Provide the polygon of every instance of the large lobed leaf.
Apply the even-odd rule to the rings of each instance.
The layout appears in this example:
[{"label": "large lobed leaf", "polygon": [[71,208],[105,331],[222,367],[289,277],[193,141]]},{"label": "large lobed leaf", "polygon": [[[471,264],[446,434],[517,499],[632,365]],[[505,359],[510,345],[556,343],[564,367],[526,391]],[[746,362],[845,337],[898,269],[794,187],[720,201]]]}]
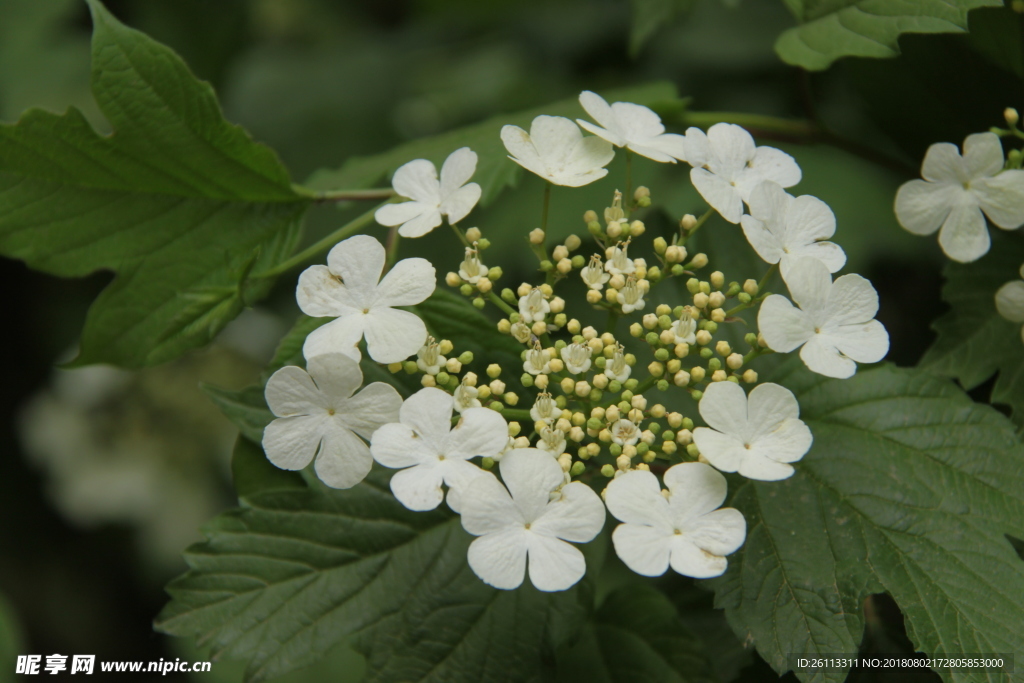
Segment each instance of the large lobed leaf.
[{"label": "large lobed leaf", "polygon": [[956,379],[965,389],[972,390],[998,373],[991,394],[991,402],[1008,405],[1012,410],[1012,418],[1019,426],[1024,424],[1024,352],[1019,323],[1013,323],[1001,317],[995,307],[995,293],[1005,282],[1020,279],[1019,269],[1024,259],[1024,241],[1017,235],[997,235],[996,247],[979,261],[969,264],[949,263],[945,269],[946,282],[941,295],[952,309],[936,320],[933,326],[939,336],[919,363],[919,367],[931,372]]},{"label": "large lobed leaf", "polygon": [[[919,650],[932,655],[1024,652],[1024,565],[1006,536],[1024,537],[1024,451],[1009,420],[987,405],[975,404],[953,383],[922,372],[885,366],[863,371],[850,380],[827,380],[791,363],[781,380],[796,393],[815,442],[792,478],[781,482],[745,482],[736,489],[731,503],[743,511],[750,527],[744,548],[732,557],[725,577],[714,580],[717,604],[723,607],[739,638],[752,640],[764,658],[779,672],[789,669],[789,653],[856,653],[863,632],[862,602],[870,593],[889,592],[903,610],[909,636]],[[1006,681],[1006,672],[940,671],[946,681]],[[805,680],[843,681],[847,673],[834,671],[815,675],[797,673]]]},{"label": "large lobed leaf", "polygon": [[286,171],[271,150],[252,141],[244,130],[225,121],[210,85],[197,80],[174,52],[115,20],[97,0],[90,0],[94,24],[92,47],[92,91],[115,132],[109,136],[98,135],[75,108],[61,115],[30,109],[16,125],[0,126],[0,253],[23,260],[32,267],[63,277],[79,277],[101,270],[116,271],[117,277],[99,296],[88,313],[77,364],[105,362],[128,367],[156,364],[206,343],[249,302],[265,293],[271,281],[247,281],[247,275],[276,264],[292,250],[308,199],[294,191]]},{"label": "large lobed leaf", "polygon": [[1002,0],[785,0],[800,24],[782,33],[775,43],[775,50],[784,62],[811,70],[824,70],[841,57],[860,57],[883,58],[899,55],[898,37],[905,33],[956,33],[967,31],[969,11],[974,8],[1003,6]]}]

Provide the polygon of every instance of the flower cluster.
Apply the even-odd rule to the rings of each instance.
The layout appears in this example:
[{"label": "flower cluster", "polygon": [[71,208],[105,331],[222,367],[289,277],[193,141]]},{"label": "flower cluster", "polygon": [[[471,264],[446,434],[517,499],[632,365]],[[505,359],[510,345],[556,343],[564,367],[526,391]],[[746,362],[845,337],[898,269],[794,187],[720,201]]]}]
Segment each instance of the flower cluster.
[{"label": "flower cluster", "polygon": [[[609,103],[590,91],[579,102],[595,122],[539,115],[527,130],[506,125],[500,133],[511,160],[555,186],[578,187],[605,177],[617,147],[663,164],[690,163],[690,180],[710,207],[700,218],[687,214],[672,234],[651,239],[650,259],[636,256],[648,227],[635,214],[652,204],[646,187],[614,192],[609,207],[584,212],[589,251],[578,234],[552,245],[543,226],[526,235],[544,281],[499,288],[502,269],[485,265],[488,242],[478,227],[464,230],[457,225],[474,207],[481,189],[471,180],[477,155],[465,147],[450,154],[439,175],[430,161],[414,160],[396,170],[393,189],[408,202],[384,204],[376,213],[377,221],[406,237],[423,235],[447,220],[461,243],[459,265],[444,280],[481,308],[491,305],[503,312],[495,327],[522,348],[514,368],[493,363],[472,372],[473,353],[456,354],[452,341],[430,337],[421,319],[400,307],[421,303],[435,288],[434,268],[421,258],[398,261],[380,278],[393,256],[374,237],[353,236],[332,248],[325,266],[312,266],[301,276],[296,297],[304,313],[331,320],[308,336],[304,348],[307,368],[283,367],[266,384],[267,403],[277,417],[265,430],[264,447],[271,462],[286,469],[301,469],[315,458],[316,475],[333,488],[350,488],[365,476],[374,462],[396,470],[390,484],[396,499],[411,510],[431,510],[446,501],[472,536],[467,562],[482,580],[501,589],[514,589],[528,577],[540,591],[565,590],[587,571],[584,556],[574,544],[589,542],[603,529],[607,511],[620,522],[611,537],[618,556],[637,573],[653,576],[672,570],[693,577],[719,576],[746,536],[743,514],[727,506],[726,471],[762,481],[785,479],[811,447],[812,436],[792,392],[775,383],[762,383],[751,365],[760,355],[797,350],[809,369],[831,377],[850,377],[859,362],[876,362],[888,352],[888,334],[874,318],[879,299],[866,279],[853,274],[831,279],[847,259],[834,242],[835,216],[821,200],[785,192],[802,178],[797,162],[780,150],[756,146],[749,133],[732,123],[668,134],[655,112],[633,103]],[[715,212],[739,227],[769,268],[762,278],[728,281],[722,271],[698,274],[709,267],[709,256],[688,250],[688,242]],[[374,382],[361,390],[360,348],[392,372],[418,376],[423,388],[402,401],[392,386]],[[690,394],[704,427],[658,400],[671,389]],[[723,332],[743,322],[741,312],[757,308],[757,328],[735,349]],[[677,280],[686,298],[668,305],[659,291],[668,280]],[[576,277],[586,293],[572,305],[557,293]],[[764,290],[776,269],[787,285],[791,299]],[[577,318],[596,313],[608,316],[603,332]]]}]

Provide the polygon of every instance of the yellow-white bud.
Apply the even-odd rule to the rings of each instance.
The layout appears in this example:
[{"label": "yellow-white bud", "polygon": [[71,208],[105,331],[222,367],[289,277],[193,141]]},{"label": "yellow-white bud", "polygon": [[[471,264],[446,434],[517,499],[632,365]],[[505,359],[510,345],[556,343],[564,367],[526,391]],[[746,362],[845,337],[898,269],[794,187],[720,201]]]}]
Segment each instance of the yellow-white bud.
[{"label": "yellow-white bud", "polygon": [[758,378],[757,372],[752,369],[748,369],[743,373],[742,378],[745,383],[752,384],[757,382]]},{"label": "yellow-white bud", "polygon": [[725,381],[728,376],[725,370],[719,370],[715,371],[712,375],[712,382],[718,382]]},{"label": "yellow-white bud", "polygon": [[481,231],[476,227],[471,227],[466,230],[465,236],[467,240],[471,243],[478,242],[481,238]]},{"label": "yellow-white bud", "polygon": [[[556,269],[560,274],[565,275],[572,271],[572,266],[571,261],[567,258],[563,258],[558,260],[556,264]],[[565,247],[558,247],[563,249]]]},{"label": "yellow-white bud", "polygon": [[502,380],[498,379],[495,379],[488,385],[493,394],[502,394],[505,392],[506,386]]},{"label": "yellow-white bud", "polygon": [[738,353],[733,353],[726,358],[726,365],[731,369],[736,370],[742,367],[744,361],[742,355]]},{"label": "yellow-white bud", "polygon": [[600,302],[603,298],[602,293],[598,290],[588,289],[586,295],[586,299],[588,303],[592,304],[596,304]]},{"label": "yellow-white bud", "polygon": [[732,351],[731,346],[728,341],[723,340],[718,342],[717,343],[715,349],[718,354],[724,357],[729,355]]},{"label": "yellow-white bud", "polygon": [[695,336],[696,340],[699,345],[704,346],[708,344],[712,341],[712,335],[706,330],[699,330]]},{"label": "yellow-white bud", "polygon": [[462,368],[462,363],[456,358],[448,358],[445,365],[447,371],[450,373],[457,373],[461,372]]},{"label": "yellow-white bud", "polygon": [[642,395],[634,395],[631,400],[631,407],[641,410],[645,410],[647,406],[648,402],[646,398]]},{"label": "yellow-white bud", "polygon": [[529,239],[530,243],[535,245],[539,245],[543,243],[545,239],[545,233],[541,228],[536,228],[529,233]]},{"label": "yellow-white bud", "polygon": [[706,308],[709,302],[709,296],[702,292],[698,292],[693,296],[694,306],[700,309]]},{"label": "yellow-white bud", "polygon": [[535,386],[542,391],[547,389],[549,385],[549,379],[547,374],[541,374],[534,378],[534,386]]},{"label": "yellow-white bud", "polygon": [[726,299],[725,295],[722,292],[716,291],[710,294],[708,298],[709,305],[713,308],[719,308],[723,306]]},{"label": "yellow-white bud", "polygon": [[678,370],[673,377],[673,381],[675,385],[680,387],[684,387],[688,385],[691,379],[691,374],[683,370]]},{"label": "yellow-white bud", "polygon": [[453,272],[448,272],[445,278],[446,284],[451,287],[459,287],[462,283],[462,279],[457,273]]}]

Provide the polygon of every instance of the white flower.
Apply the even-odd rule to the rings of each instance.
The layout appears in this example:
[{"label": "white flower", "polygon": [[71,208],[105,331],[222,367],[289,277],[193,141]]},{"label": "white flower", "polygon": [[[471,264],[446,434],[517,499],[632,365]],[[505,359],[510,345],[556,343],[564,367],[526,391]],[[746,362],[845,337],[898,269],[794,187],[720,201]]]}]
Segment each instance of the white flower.
[{"label": "white flower", "polygon": [[397,194],[413,201],[397,204],[387,204],[376,211],[375,218],[383,226],[401,226],[398,231],[401,236],[413,238],[425,235],[442,223],[442,215],[446,215],[450,224],[458,223],[469,213],[480,199],[481,189],[477,183],[466,183],[475,172],[478,155],[467,147],[463,147],[450,154],[443,164],[439,181],[435,165],[426,159],[412,160],[396,170],[392,181],[393,187]]},{"label": "white flower", "polygon": [[498,412],[483,407],[464,410],[457,425],[452,429],[453,398],[441,389],[425,388],[406,399],[399,410],[399,421],[383,425],[373,435],[370,448],[373,458],[384,466],[401,470],[391,478],[390,485],[396,499],[411,510],[421,511],[435,509],[443,499],[442,483],[449,487],[448,505],[458,513],[460,487],[485,472],[469,461],[475,456],[494,457],[504,449],[508,436],[508,425]]},{"label": "white flower", "polygon": [[771,180],[783,187],[791,187],[801,180],[801,171],[795,160],[790,155],[771,147],[756,147],[753,139],[747,131],[735,124],[719,123],[710,127],[706,135],[698,128],[688,128],[686,135],[686,160],[694,167],[691,171],[691,181],[703,198],[729,222],[739,223],[743,212],[743,202],[748,202],[754,188],[763,181]]},{"label": "white flower", "polygon": [[546,316],[550,311],[550,305],[539,288],[535,288],[525,295],[520,297],[518,305],[521,319],[524,323],[543,322]]},{"label": "white flower", "polygon": [[645,305],[643,297],[644,292],[638,286],[636,278],[630,274],[624,286],[620,291],[618,300],[621,305],[623,313],[626,314],[643,309]]},{"label": "white flower", "polygon": [[481,261],[477,250],[473,248],[467,247],[465,251],[465,259],[460,265],[458,274],[464,281],[474,285],[478,283],[481,278],[487,278],[488,273],[488,269]]},{"label": "white flower", "polygon": [[382,383],[372,383],[353,396],[364,380],[358,363],[347,355],[334,353],[311,357],[307,363],[307,370],[294,366],[283,367],[272,375],[266,385],[265,398],[276,419],[266,427],[262,442],[267,458],[277,467],[288,470],[302,470],[316,455],[315,470],[322,482],[334,488],[349,488],[360,482],[372,468],[370,449],[362,439],[369,440],[379,427],[398,418],[401,398],[393,386]]},{"label": "white flower", "polygon": [[614,443],[621,445],[635,445],[640,437],[640,431],[635,423],[627,419],[623,418],[613,423],[610,428],[611,438]]},{"label": "white flower", "polygon": [[307,359],[323,353],[341,352],[358,361],[361,357],[358,344],[365,334],[368,354],[378,363],[391,363],[405,360],[422,346],[427,336],[426,326],[415,314],[392,307],[416,305],[429,297],[436,287],[435,268],[424,258],[412,258],[400,260],[378,284],[385,261],[385,250],[378,240],[365,235],[358,235],[336,244],[327,255],[327,266],[317,265],[309,267],[300,275],[296,295],[299,307],[305,314],[315,317],[333,317],[338,318],[309,333],[302,350]]},{"label": "white flower", "polygon": [[721,575],[727,567],[725,556],[734,552],[742,545],[746,534],[746,525],[742,514],[734,508],[720,508],[727,494],[727,483],[723,476],[705,463],[691,462],[674,465],[665,472],[664,481],[668,489],[667,496],[661,489],[656,476],[649,471],[635,470],[627,472],[612,481],[606,489],[605,500],[609,511],[622,522],[612,534],[613,543],[617,554],[630,569],[644,576],[661,576],[671,566],[677,573],[697,578],[708,578]]},{"label": "white flower", "polygon": [[547,427],[543,427],[540,432],[537,444],[537,448],[555,456],[559,455],[565,451],[566,443],[565,433],[558,429]]},{"label": "white flower", "polygon": [[605,272],[600,255],[595,254],[591,256],[589,264],[581,270],[580,274],[582,279],[589,289],[594,290],[601,290],[606,282],[610,279],[611,275]]},{"label": "white flower", "polygon": [[869,281],[857,274],[844,275],[832,282],[827,266],[815,259],[803,257],[793,262],[785,279],[793,300],[799,305],[799,310],[783,295],[771,295],[762,303],[758,316],[758,327],[769,347],[775,351],[787,353],[803,345],[800,356],[811,371],[831,377],[846,378],[856,373],[857,362],[872,363],[881,360],[889,350],[889,338],[884,326],[873,318],[878,309],[878,296]]},{"label": "white flower", "polygon": [[464,377],[463,380],[453,393],[454,409],[461,414],[468,410],[481,407],[483,403],[478,399],[479,391],[476,387],[467,384]]},{"label": "white flower", "polygon": [[546,374],[551,372],[550,365],[550,358],[548,350],[542,349],[538,346],[525,352],[524,371],[532,375]]},{"label": "white flower", "polygon": [[987,253],[990,247],[990,238],[982,211],[997,226],[1003,229],[1015,229],[1024,224],[1024,170],[1003,170],[1004,159],[1002,145],[995,133],[970,134],[964,141],[962,158],[956,146],[950,143],[936,143],[929,147],[922,165],[923,180],[911,180],[900,186],[895,199],[895,211],[898,221],[907,230],[918,235],[930,235],[940,228],[939,243],[948,257],[959,262],[970,262]]},{"label": "white flower", "polygon": [[632,259],[628,258],[628,241],[610,248],[611,255],[605,264],[605,268],[610,274],[627,276],[636,272],[636,265]]},{"label": "white flower", "polygon": [[550,393],[544,392],[538,395],[530,411],[530,415],[534,422],[542,421],[549,425],[553,425],[555,421],[561,417],[561,409],[558,408]]},{"label": "white flower", "polygon": [[417,366],[420,371],[430,375],[437,375],[445,365],[447,360],[444,356],[440,354],[439,345],[433,338],[428,338],[426,344],[417,351]]},{"label": "white flower", "polygon": [[519,342],[524,344],[530,341],[533,336],[532,332],[529,326],[521,322],[516,322],[511,325],[510,332],[511,336]]},{"label": "white flower", "polygon": [[810,448],[812,441],[811,431],[799,417],[799,406],[795,397],[788,389],[773,383],[765,383],[757,386],[747,396],[738,384],[724,381],[710,384],[704,392],[699,405],[700,414],[710,428],[700,427],[693,430],[693,439],[703,457],[715,467],[724,472],[736,472],[751,479],[774,481],[789,477],[796,471],[789,463],[799,461]]},{"label": "white flower", "polygon": [[696,340],[697,321],[693,319],[690,315],[684,312],[683,317],[673,322],[672,326],[669,328],[674,336],[674,344],[686,343],[687,344],[694,344]]},{"label": "white flower", "polygon": [[576,124],[567,118],[541,115],[533,120],[529,134],[518,126],[506,125],[501,129],[501,138],[512,160],[528,170],[556,185],[578,187],[588,184],[605,176],[608,170],[604,168],[612,159],[615,154],[611,144],[597,137],[584,137]]},{"label": "white flower", "polygon": [[578,374],[587,372],[590,368],[592,363],[591,357],[593,352],[590,347],[584,344],[573,343],[562,348],[560,352],[561,357],[565,364],[567,371],[571,374]]},{"label": "white flower", "polygon": [[[582,578],[586,570],[583,554],[568,542],[584,543],[593,539],[604,526],[605,514],[600,498],[587,485],[577,482],[565,484],[562,470],[557,461],[545,452],[529,448],[511,450],[501,459],[499,467],[504,486],[493,476],[477,478],[462,490],[462,525],[470,533],[479,537],[469,546],[468,564],[483,581],[499,589],[513,589],[522,584],[528,559],[531,582],[541,591],[556,591],[568,589]],[[551,493],[560,487],[560,495],[553,501]]]},{"label": "white flower", "polygon": [[590,91],[583,91],[579,97],[580,104],[600,126],[578,119],[577,123],[585,130],[598,136],[618,147],[625,147],[647,158],[664,163],[675,163],[676,159],[685,160],[684,136],[666,133],[659,116],[647,107],[631,103],[619,102],[609,105],[602,97]]},{"label": "white flower", "polygon": [[[998,313],[1006,320],[1016,323],[1024,323],[1024,280],[1015,280],[1005,284],[996,292],[995,303]],[[1021,277],[1024,278],[1024,264],[1020,270]],[[1021,327],[1022,340],[1024,340],[1024,327]]]},{"label": "white flower", "polygon": [[611,380],[625,382],[629,377],[631,373],[631,366],[626,363],[623,346],[619,346],[614,353],[611,359],[607,361],[604,370],[604,374]]},{"label": "white flower", "polygon": [[834,235],[836,226],[835,216],[826,203],[807,194],[795,198],[773,181],[765,181],[754,188],[749,199],[750,215],[744,215],[741,220],[743,231],[751,245],[762,259],[771,264],[779,263],[785,274],[794,258],[801,256],[814,258],[825,264],[831,273],[838,272],[846,263],[846,254],[837,244],[825,240]]}]

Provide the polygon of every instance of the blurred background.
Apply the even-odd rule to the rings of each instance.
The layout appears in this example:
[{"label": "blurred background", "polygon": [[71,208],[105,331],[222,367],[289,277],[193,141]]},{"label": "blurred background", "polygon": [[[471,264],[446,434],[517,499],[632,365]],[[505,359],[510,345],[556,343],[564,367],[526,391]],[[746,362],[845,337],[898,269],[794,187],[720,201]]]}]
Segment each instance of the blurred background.
[{"label": "blurred background", "polygon": [[[354,156],[384,151],[399,143],[592,90],[670,81],[696,110],[740,112],[816,120],[870,152],[856,154],[829,146],[760,138],[795,155],[805,172],[797,193],[818,195],[834,208],[839,226],[836,238],[851,257],[846,270],[869,276],[881,294],[880,318],[892,335],[891,361],[913,365],[932,339],[929,322],[940,312],[941,255],[933,239],[913,238],[898,227],[891,212],[895,189],[917,169],[925,147],[999,125],[1004,106],[1024,107],[1024,23],[1010,8],[974,11],[970,35],[903,36],[901,57],[889,60],[844,59],[827,72],[808,74],[782,63],[771,49],[778,34],[794,23],[782,0],[670,0],[678,11],[636,55],[629,48],[630,2],[622,0],[109,0],[106,5],[119,19],[177,50],[198,76],[214,84],[228,118],[277,151],[297,182]],[[32,272],[16,261],[0,260],[5,332],[0,338],[6,366],[0,388],[0,682],[13,678],[13,654],[95,654],[106,660],[205,659],[189,644],[154,633],[150,623],[165,602],[164,583],[185,569],[179,552],[201,538],[200,524],[233,504],[228,457],[235,432],[199,389],[200,381],[236,389],[253,382],[294,315],[294,274],[282,279],[269,299],[231,325],[213,346],[167,365],[132,374],[103,366],[63,372],[54,365],[71,358],[88,304],[110,279],[105,273],[70,282]],[[0,120],[13,123],[28,107],[80,108],[98,130],[110,130],[89,94],[89,14],[81,0],[0,0]],[[497,247],[484,256],[488,266],[501,265],[516,283],[533,269],[521,239],[539,220],[541,182],[524,176],[518,193],[506,193],[472,218]],[[683,169],[649,163],[635,168],[635,181],[648,185],[662,210],[646,218],[652,230],[668,232],[683,213],[701,209]],[[572,194],[554,193],[551,224],[554,238],[583,230],[582,211],[609,205],[613,181]],[[869,609],[868,637],[881,652],[907,646],[895,605],[879,597]],[[328,206],[312,210],[304,239],[314,241],[366,207]],[[292,680],[357,680],[360,662],[344,652]],[[444,271],[456,269],[462,255],[449,236],[439,231],[415,245]],[[721,253],[743,242],[736,228],[720,222],[705,248]],[[739,674],[745,681],[777,679],[755,655]],[[755,258],[741,257],[727,279],[758,277],[762,271]],[[203,681],[240,681],[241,667],[217,663]],[[684,591],[677,600],[682,606],[708,597]]]}]

